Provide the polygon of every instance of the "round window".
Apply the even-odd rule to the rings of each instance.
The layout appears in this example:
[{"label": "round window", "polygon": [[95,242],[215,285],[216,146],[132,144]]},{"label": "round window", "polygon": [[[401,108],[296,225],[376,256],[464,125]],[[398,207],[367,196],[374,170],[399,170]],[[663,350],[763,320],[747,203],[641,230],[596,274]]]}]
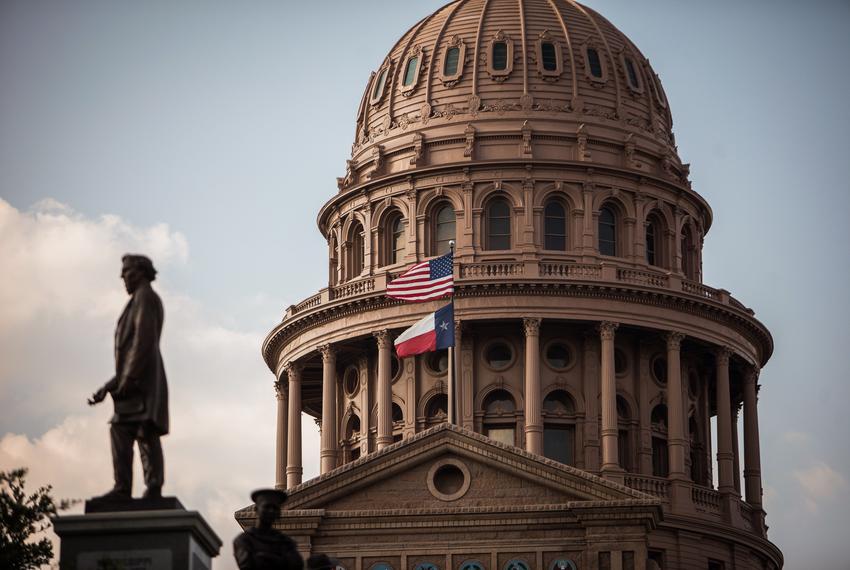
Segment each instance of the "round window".
[{"label": "round window", "polygon": [[462,461],[452,458],[445,458],[433,464],[427,475],[427,483],[429,491],[437,498],[444,501],[453,501],[459,499],[468,491],[471,481],[470,471]]},{"label": "round window", "polygon": [[572,362],[572,353],[570,349],[565,343],[556,341],[551,343],[546,347],[545,356],[546,363],[552,368],[556,370],[563,370],[569,367]]},{"label": "round window", "polygon": [[652,376],[659,384],[666,384],[667,380],[667,361],[663,356],[659,355],[653,358],[651,365]]},{"label": "round window", "polygon": [[445,374],[448,369],[448,350],[441,350],[439,351],[429,353],[426,362],[430,371],[436,374]]},{"label": "round window", "polygon": [[494,342],[487,347],[485,351],[485,360],[489,367],[495,370],[501,370],[507,368],[512,363],[513,357],[513,353],[510,347],[505,342]]},{"label": "round window", "polygon": [[343,383],[345,393],[349,396],[355,395],[359,387],[359,377],[358,370],[354,367],[350,367],[345,371]]},{"label": "round window", "polygon": [[628,369],[628,361],[624,352],[619,349],[615,349],[614,355],[615,375],[622,375],[626,373]]}]

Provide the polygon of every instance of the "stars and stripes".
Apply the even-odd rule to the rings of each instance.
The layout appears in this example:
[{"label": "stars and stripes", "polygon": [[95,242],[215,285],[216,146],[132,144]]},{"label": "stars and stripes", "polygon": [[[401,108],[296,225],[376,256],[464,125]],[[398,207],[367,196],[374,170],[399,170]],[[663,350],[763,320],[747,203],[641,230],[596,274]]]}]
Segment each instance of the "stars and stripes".
[{"label": "stars and stripes", "polygon": [[453,295],[453,256],[451,252],[438,258],[416,264],[400,276],[387,285],[386,293],[388,297],[416,303]]}]

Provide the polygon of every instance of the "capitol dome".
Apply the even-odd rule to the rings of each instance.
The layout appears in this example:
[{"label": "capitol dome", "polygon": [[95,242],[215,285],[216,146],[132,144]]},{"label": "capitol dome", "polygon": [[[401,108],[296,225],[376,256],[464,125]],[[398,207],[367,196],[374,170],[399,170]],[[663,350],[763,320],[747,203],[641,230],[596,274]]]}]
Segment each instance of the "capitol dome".
[{"label": "capitol dome", "polygon": [[[758,420],[759,373],[773,353],[773,338],[751,309],[726,290],[703,283],[703,244],[713,218],[709,205],[692,187],[675,147],[667,99],[649,62],[625,36],[596,12],[569,0],[458,0],[434,12],[406,32],[372,73],[357,112],[355,141],[344,172],[317,215],[319,230],[327,241],[327,286],[290,306],[263,343],[262,356],[274,376],[278,403],[275,484],[290,494],[276,526],[295,536],[305,554],[330,552],[346,570],[659,570],[723,569],[778,570],[783,554],[768,540],[762,497]],[[387,296],[387,285],[415,264],[453,252],[453,298],[408,304]],[[393,348],[395,337],[452,301],[455,348],[400,358]],[[302,412],[321,425],[320,477],[303,482]],[[236,513],[244,528],[256,515],[251,508]]]},{"label": "capitol dome", "polygon": [[[512,158],[596,162],[649,173],[661,170],[666,176],[687,182],[687,169],[677,156],[667,100],[657,74],[634,44],[601,15],[575,2],[563,0],[500,0],[480,1],[458,0],[429,15],[403,35],[369,78],[356,116],[356,134],[347,176],[340,181],[345,187],[374,175],[429,165],[447,164],[471,160],[471,140],[490,141],[477,147],[477,160]],[[509,145],[496,143],[508,134],[525,136]],[[379,172],[373,172],[376,162],[381,162]]]}]

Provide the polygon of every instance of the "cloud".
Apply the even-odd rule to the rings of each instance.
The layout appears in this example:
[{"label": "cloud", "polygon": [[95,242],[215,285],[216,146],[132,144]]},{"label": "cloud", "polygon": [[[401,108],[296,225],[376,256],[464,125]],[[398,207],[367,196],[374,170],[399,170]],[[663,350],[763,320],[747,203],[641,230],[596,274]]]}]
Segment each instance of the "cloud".
[{"label": "cloud", "polygon": [[816,512],[821,502],[844,490],[848,483],[842,475],[823,462],[818,463],[806,469],[793,471],[793,476],[802,489],[806,508],[810,512]]},{"label": "cloud", "polygon": [[[111,488],[111,461],[107,423],[112,411],[109,402],[90,409],[84,398],[111,376],[114,325],[127,299],[119,280],[120,256],[127,251],[149,254],[160,272],[154,286],[163,299],[166,315],[161,347],[169,381],[171,433],[163,439],[166,467],[164,493],[177,496],[188,509],[201,511],[225,543],[215,567],[222,569],[235,568],[229,544],[239,531],[232,513],[248,504],[250,490],[274,484],[275,401],[272,377],[258,354],[265,331],[226,326],[189,292],[169,288],[168,271],[189,261],[189,247],[185,236],[162,223],[142,228],[111,214],[93,220],[54,200],[44,200],[27,211],[19,211],[0,198],[0,265],[9,279],[0,280],[0,434],[0,468],[29,467],[28,488],[52,483],[56,498],[89,498]],[[312,418],[302,418],[305,478],[318,472],[318,435]],[[135,462],[134,493],[139,495],[143,487],[139,459]]]}]

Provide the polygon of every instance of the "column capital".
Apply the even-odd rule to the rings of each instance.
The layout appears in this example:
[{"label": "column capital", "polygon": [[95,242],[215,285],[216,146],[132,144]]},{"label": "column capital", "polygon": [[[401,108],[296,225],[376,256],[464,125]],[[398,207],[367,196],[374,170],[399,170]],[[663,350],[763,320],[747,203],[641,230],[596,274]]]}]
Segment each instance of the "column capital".
[{"label": "column capital", "polygon": [[456,339],[462,336],[462,335],[464,331],[464,325],[462,321],[456,319],[454,325],[454,329],[455,337]]},{"label": "column capital", "polygon": [[542,320],[541,318],[527,317],[523,319],[523,325],[524,333],[526,337],[531,336],[538,336],[539,334],[540,325]]},{"label": "column capital", "polygon": [[281,381],[276,381],[273,385],[276,395],[278,400],[285,399],[287,390],[285,382]]},{"label": "column capital", "polygon": [[715,349],[715,356],[718,365],[727,366],[731,357],[733,353],[732,349],[727,346],[720,346]]},{"label": "column capital", "polygon": [[372,334],[376,339],[379,350],[380,349],[392,348],[392,339],[388,329],[382,329],[384,330],[374,331]]},{"label": "column capital", "polygon": [[603,340],[614,340],[615,332],[619,326],[619,323],[607,321],[604,321],[598,324],[597,328],[600,334],[600,338]]},{"label": "column capital", "polygon": [[685,336],[684,334],[677,331],[671,331],[664,335],[668,351],[669,350],[680,350],[682,340],[684,340]]},{"label": "column capital", "polygon": [[336,348],[329,344],[323,344],[318,347],[322,357],[323,362],[327,362],[332,360],[336,354]]},{"label": "column capital", "polygon": [[290,361],[285,364],[283,368],[284,373],[288,376],[289,380],[292,381],[300,379],[300,373],[304,370],[304,365],[298,362]]},{"label": "column capital", "polygon": [[748,366],[745,371],[744,378],[745,385],[754,385],[757,383],[760,373],[760,369],[756,366]]}]

